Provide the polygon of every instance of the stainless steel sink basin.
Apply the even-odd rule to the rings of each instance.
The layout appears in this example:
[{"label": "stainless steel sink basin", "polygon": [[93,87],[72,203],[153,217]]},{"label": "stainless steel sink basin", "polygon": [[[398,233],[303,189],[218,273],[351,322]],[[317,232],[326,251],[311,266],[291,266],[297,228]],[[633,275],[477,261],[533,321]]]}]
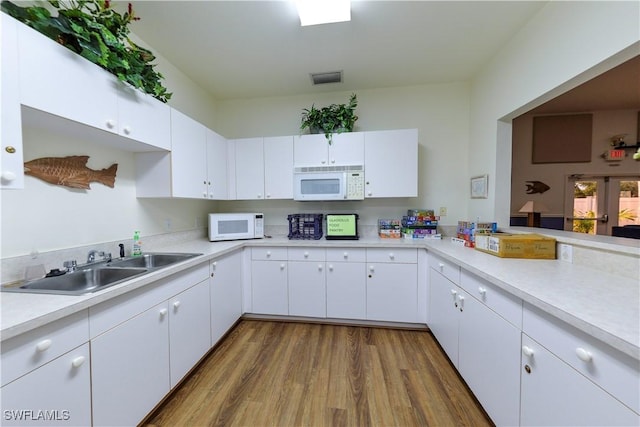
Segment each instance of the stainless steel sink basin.
[{"label": "stainless steel sink basin", "polygon": [[113,260],[110,264],[114,267],[135,267],[152,269],[164,267],[201,255],[196,253],[146,253],[141,256],[129,258],[121,260]]},{"label": "stainless steel sink basin", "polygon": [[10,286],[3,286],[1,290],[7,292],[40,293],[71,295],[80,295],[95,292],[147,273],[151,270],[156,270],[202,255],[198,253],[147,253],[142,256],[122,259],[115,259],[109,262],[100,262],[81,266],[75,271],[58,276],[39,279]]},{"label": "stainless steel sink basin", "polygon": [[114,268],[102,266],[98,268],[86,268],[59,276],[44,278],[24,283],[20,286],[3,288],[4,291],[15,292],[42,293],[77,295],[95,292],[117,284],[139,275],[145,274],[148,270],[143,268]]}]

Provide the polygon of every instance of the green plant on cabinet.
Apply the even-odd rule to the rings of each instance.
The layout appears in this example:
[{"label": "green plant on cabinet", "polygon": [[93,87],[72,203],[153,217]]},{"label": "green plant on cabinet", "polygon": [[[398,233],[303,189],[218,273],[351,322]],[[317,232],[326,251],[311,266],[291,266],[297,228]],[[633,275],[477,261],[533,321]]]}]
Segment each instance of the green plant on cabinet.
[{"label": "green plant on cabinet", "polygon": [[358,118],[355,114],[355,110],[357,106],[357,98],[356,94],[351,94],[348,104],[333,104],[319,109],[312,105],[310,109],[303,109],[300,129],[301,131],[308,128],[311,133],[324,133],[329,144],[332,143],[332,133],[352,132],[355,124]]},{"label": "green plant on cabinet", "polygon": [[156,59],[152,52],[133,43],[129,37],[131,23],[140,19],[136,16],[130,3],[126,12],[121,14],[112,9],[110,0],[48,0],[49,5],[59,13],[54,17],[47,8],[40,6],[21,7],[7,0],[2,0],[1,10],[115,75],[119,79],[165,103],[170,99],[172,94],[168,92],[161,82],[163,76],[154,69],[155,65],[150,63]]}]

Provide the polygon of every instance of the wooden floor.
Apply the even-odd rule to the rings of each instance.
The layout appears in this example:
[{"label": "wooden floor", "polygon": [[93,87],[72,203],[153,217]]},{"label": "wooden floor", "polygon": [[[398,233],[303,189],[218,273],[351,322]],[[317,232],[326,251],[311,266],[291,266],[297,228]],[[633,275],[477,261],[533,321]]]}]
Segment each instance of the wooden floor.
[{"label": "wooden floor", "polygon": [[191,375],[142,425],[151,426],[453,426],[486,426],[492,423],[454,370],[429,332],[343,326],[243,320]]}]

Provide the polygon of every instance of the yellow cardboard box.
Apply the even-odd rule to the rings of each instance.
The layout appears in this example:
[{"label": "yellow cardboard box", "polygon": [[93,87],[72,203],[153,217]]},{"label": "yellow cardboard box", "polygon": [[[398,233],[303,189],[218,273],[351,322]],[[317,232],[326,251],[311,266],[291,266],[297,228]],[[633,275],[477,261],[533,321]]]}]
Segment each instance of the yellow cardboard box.
[{"label": "yellow cardboard box", "polygon": [[476,235],[475,249],[494,255],[505,258],[551,259],[556,259],[556,239],[533,233],[531,234],[506,234],[498,233],[496,234],[484,234]]}]

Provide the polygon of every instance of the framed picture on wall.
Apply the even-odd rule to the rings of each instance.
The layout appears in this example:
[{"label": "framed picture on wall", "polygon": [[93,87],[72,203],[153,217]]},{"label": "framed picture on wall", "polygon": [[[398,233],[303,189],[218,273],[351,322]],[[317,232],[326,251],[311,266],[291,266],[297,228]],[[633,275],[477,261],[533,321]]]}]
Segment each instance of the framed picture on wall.
[{"label": "framed picture on wall", "polygon": [[488,198],[488,175],[486,174],[480,176],[472,177],[470,181],[470,194],[471,198]]}]

